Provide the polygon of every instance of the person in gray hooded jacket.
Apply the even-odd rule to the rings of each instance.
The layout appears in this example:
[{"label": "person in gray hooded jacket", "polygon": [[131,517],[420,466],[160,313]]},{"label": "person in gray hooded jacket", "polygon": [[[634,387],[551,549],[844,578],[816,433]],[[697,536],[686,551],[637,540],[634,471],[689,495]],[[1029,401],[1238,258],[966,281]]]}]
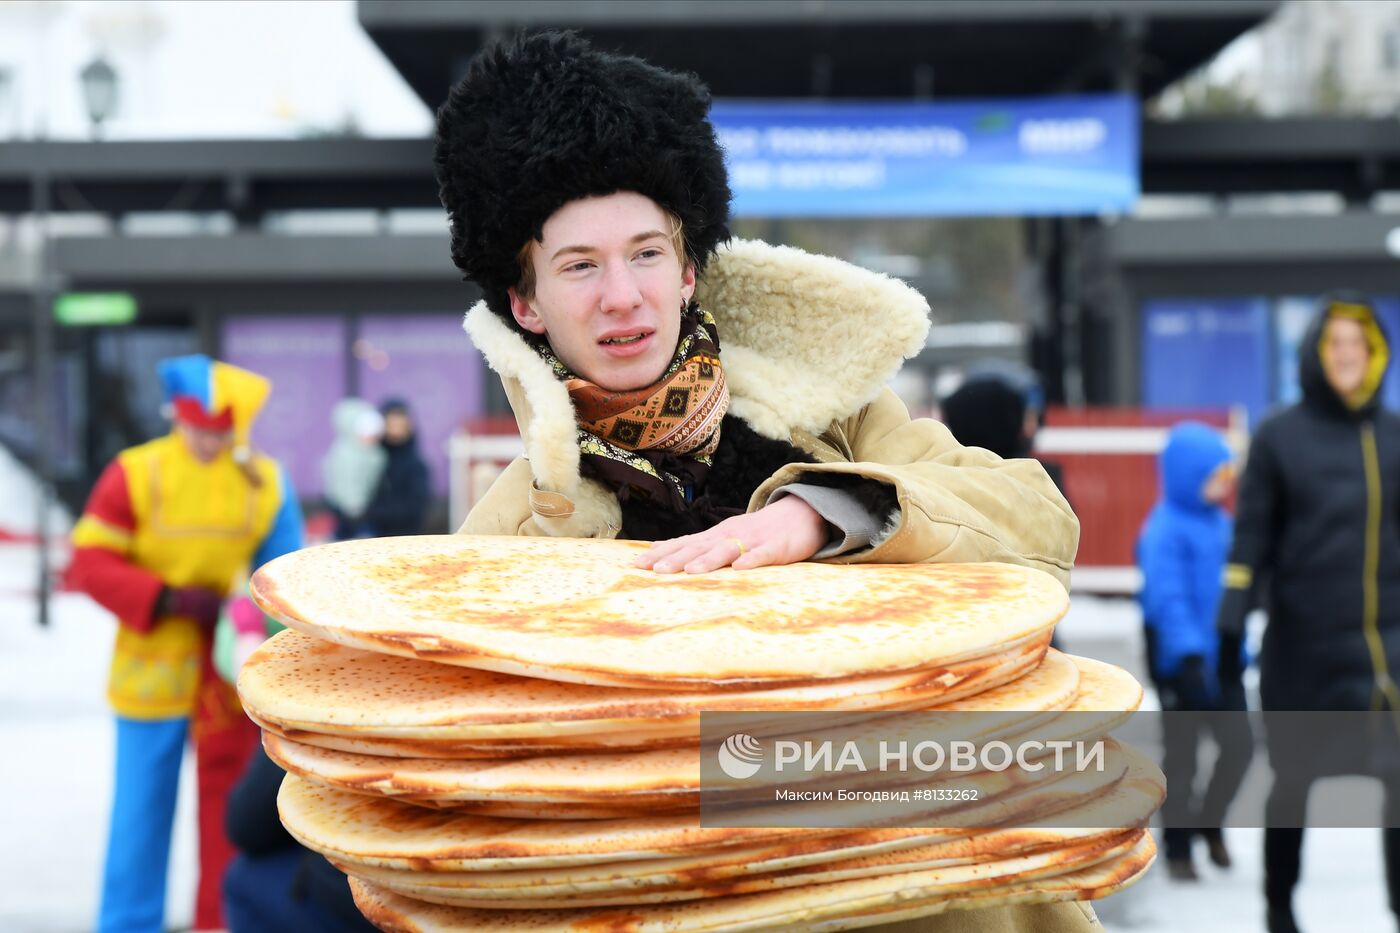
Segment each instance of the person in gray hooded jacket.
[{"label": "person in gray hooded jacket", "polygon": [[376,408],[362,399],[346,398],[337,402],[332,411],[332,423],[336,438],[322,462],[323,497],[336,519],[334,538],[340,540],[368,536],[374,532],[365,525],[364,516],[384,471],[387,455],[380,442],[384,427],[384,419]]}]

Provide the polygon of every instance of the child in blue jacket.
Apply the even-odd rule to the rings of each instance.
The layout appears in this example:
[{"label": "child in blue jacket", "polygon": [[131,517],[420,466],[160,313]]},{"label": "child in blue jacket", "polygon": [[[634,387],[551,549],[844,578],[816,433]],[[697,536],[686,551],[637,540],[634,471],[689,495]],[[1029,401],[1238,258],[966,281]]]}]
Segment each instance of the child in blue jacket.
[{"label": "child in blue jacket", "polygon": [[[1212,861],[1222,868],[1231,864],[1220,827],[1251,760],[1252,740],[1246,716],[1220,716],[1220,712],[1244,710],[1243,689],[1236,684],[1223,688],[1217,676],[1219,643],[1214,620],[1223,589],[1222,578],[1231,541],[1232,521],[1222,504],[1234,489],[1229,450],[1218,430],[1197,422],[1182,422],[1173,429],[1160,459],[1162,495],[1145,522],[1137,544],[1137,559],[1144,580],[1140,597],[1146,629],[1149,664],[1162,704],[1168,798],[1163,809],[1164,843],[1171,878],[1190,881],[1198,878],[1191,856],[1193,829],[1207,841]],[[1197,743],[1201,731],[1212,732],[1220,752],[1203,797],[1195,793]],[[1215,713],[1204,716],[1185,715],[1191,711]]]}]

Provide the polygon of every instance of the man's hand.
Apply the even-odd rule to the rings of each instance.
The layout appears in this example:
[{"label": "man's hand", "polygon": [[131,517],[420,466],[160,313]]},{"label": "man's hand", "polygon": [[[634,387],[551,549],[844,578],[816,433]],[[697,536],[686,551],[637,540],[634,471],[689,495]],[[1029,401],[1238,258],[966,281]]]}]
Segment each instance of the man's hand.
[{"label": "man's hand", "polygon": [[810,558],[828,542],[827,525],[821,515],[799,497],[788,495],[755,512],[730,518],[701,533],[654,543],[651,548],[636,561],[635,566],[661,573],[685,572],[695,574],[708,572],[727,566],[739,569],[794,563]]}]

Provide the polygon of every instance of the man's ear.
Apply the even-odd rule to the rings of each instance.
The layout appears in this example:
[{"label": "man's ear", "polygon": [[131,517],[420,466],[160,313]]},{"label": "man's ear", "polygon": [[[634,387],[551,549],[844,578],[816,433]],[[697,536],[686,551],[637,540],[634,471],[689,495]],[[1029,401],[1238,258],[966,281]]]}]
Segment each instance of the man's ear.
[{"label": "man's ear", "polygon": [[521,328],[531,333],[542,335],[546,333],[545,323],[529,302],[519,296],[516,288],[510,287],[508,291],[512,315]]},{"label": "man's ear", "polygon": [[683,266],[681,296],[684,301],[688,303],[695,291],[697,278],[694,265],[688,262]]}]

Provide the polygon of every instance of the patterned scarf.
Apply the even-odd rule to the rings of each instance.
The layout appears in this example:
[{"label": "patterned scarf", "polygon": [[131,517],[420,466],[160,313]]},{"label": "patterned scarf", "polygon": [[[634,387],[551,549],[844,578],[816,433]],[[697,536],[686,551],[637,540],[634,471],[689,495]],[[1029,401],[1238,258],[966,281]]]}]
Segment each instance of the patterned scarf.
[{"label": "patterned scarf", "polygon": [[719,441],[721,422],[729,406],[729,395],[720,359],[717,329],[712,315],[692,305],[683,311],[679,341],[671,363],[656,383],[636,390],[608,391],[572,373],[542,340],[532,344],[569,391],[579,426],[578,441],[582,457],[580,469],[614,489],[623,501],[635,494],[677,512],[685,510],[696,490],[703,486]]}]

